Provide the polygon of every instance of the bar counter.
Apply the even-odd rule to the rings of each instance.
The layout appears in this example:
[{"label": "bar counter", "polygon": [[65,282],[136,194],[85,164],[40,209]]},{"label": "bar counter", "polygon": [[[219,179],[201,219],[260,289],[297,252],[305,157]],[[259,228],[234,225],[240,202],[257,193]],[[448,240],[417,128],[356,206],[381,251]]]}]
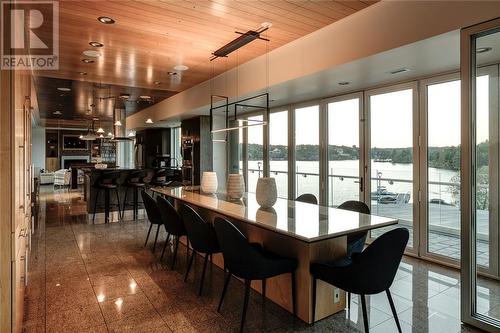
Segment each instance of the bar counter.
[{"label": "bar counter", "polygon": [[[288,200],[279,198],[274,206],[268,209],[260,208],[253,193],[246,193],[242,200],[230,200],[223,194],[204,194],[197,191],[189,191],[182,187],[171,188],[170,187],[152,188],[156,192],[174,200],[178,209],[182,203],[191,205],[208,221],[212,222],[216,216],[226,217],[233,223],[248,237],[249,241],[261,243],[265,248],[279,255],[296,258],[298,262],[298,268],[296,272],[296,302],[297,316],[308,324],[345,309],[345,293],[318,280],[316,318],[312,319],[312,280],[309,270],[310,263],[332,260],[344,256],[346,252],[346,236],[350,234],[396,224],[398,220],[396,219],[358,213],[344,210]],[[288,274],[269,279],[266,296],[292,313],[291,294],[291,280]],[[222,255],[216,255],[213,260],[216,265],[223,267]],[[254,281],[251,287],[261,293],[261,283]],[[336,292],[338,296],[334,303]]]}]

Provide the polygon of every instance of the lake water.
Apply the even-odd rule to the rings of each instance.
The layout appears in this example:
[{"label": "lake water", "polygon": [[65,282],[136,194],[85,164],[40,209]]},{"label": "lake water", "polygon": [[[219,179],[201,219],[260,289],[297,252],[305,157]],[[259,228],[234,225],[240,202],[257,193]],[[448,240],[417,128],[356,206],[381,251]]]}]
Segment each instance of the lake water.
[{"label": "lake water", "polygon": [[[347,200],[359,199],[359,185],[353,177],[358,177],[359,160],[345,160],[343,161],[329,161],[329,173],[334,176],[329,178],[329,204],[337,205]],[[372,160],[372,187],[371,192],[376,191],[377,187],[385,188],[388,192],[410,194],[409,203],[413,203],[412,164],[402,164],[382,162],[376,162]],[[312,193],[318,196],[319,192],[319,161],[296,161],[297,173],[296,177],[297,195],[304,193]],[[270,161],[271,177],[276,178],[279,196],[287,197],[287,173],[275,173],[275,171],[287,172],[288,161]],[[445,184],[430,184],[429,189],[429,199],[440,199],[447,203],[458,205],[458,197],[452,194],[452,186]],[[444,183],[453,182],[454,178],[459,175],[459,171],[433,168],[428,168],[429,182]],[[249,172],[248,183],[248,190],[254,192],[259,176],[259,171]],[[249,161],[249,169],[259,170],[259,164],[262,171],[262,161]],[[377,173],[382,180],[376,181]]]}]

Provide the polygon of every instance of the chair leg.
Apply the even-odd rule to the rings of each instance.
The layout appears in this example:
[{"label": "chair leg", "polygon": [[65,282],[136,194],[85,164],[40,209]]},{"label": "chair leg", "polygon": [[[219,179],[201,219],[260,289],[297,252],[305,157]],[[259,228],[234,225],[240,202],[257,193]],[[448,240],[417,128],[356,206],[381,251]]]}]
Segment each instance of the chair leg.
[{"label": "chair leg", "polygon": [[316,304],[316,295],[317,279],[313,277],[312,294],[313,299],[312,302],[312,324],[314,325],[315,320]]},{"label": "chair leg", "polygon": [[394,304],[390,291],[387,288],[386,292],[391,308],[399,333],[403,332],[402,331],[400,324]]},{"label": "chair leg", "polygon": [[105,222],[106,224],[109,223],[109,219],[110,205],[110,196],[109,189],[105,189]]},{"label": "chair leg", "polygon": [[115,192],[117,201],[118,211],[118,215],[120,222],[122,218],[121,210],[121,206],[120,202],[118,189],[116,187]]},{"label": "chair leg", "polygon": [[243,331],[245,320],[248,304],[250,291],[250,286],[251,280],[245,280],[245,292],[243,308],[242,316],[240,326],[240,333],[243,332]]},{"label": "chair leg", "polygon": [[365,333],[369,333],[369,328],[367,312],[366,306],[366,302],[365,295],[360,295],[362,306],[363,318]]},{"label": "chair leg", "polygon": [[94,225],[96,211],[97,209],[97,204],[100,191],[101,190],[97,190],[96,193],[95,197],[94,206],[93,218],[92,221]]},{"label": "chair leg", "polygon": [[347,292],[347,306],[348,310],[350,310],[351,298],[351,293],[349,292]]},{"label": "chair leg", "polygon": [[209,256],[209,254],[205,254],[204,263],[201,279],[200,284],[198,296],[201,296],[202,294],[202,292],[204,281],[207,265]]},{"label": "chair leg", "polygon": [[154,243],[153,248],[153,253],[155,253],[155,249],[156,245],[159,232],[160,226],[160,225],[159,223],[157,229]]},{"label": "chair leg", "polygon": [[263,305],[265,305],[266,293],[266,279],[262,279],[261,282],[262,280],[262,299]]},{"label": "chair leg", "polygon": [[160,259],[160,261],[163,260],[164,254],[169,242],[170,234],[167,233],[167,237],[164,245]]},{"label": "chair leg", "polygon": [[[231,274],[229,271],[226,275],[226,277],[224,285],[219,303],[217,310],[217,312],[220,312],[223,301],[224,298],[231,278]],[[225,269],[224,272],[226,273]]]},{"label": "chair leg", "polygon": [[179,241],[179,236],[177,236],[176,239],[175,247],[174,249],[173,258],[171,266],[171,270],[174,270],[175,262],[176,262],[176,258],[178,250],[180,239]]},{"label": "chair leg", "polygon": [[147,246],[147,242],[150,235],[150,234],[153,224],[150,224],[150,225],[147,235],[144,245],[145,248]]},{"label": "chair leg", "polygon": [[127,197],[129,188],[127,187],[126,186],[125,192],[122,208],[122,220],[124,216],[124,215],[127,202]]},{"label": "chair leg", "polygon": [[291,272],[291,280],[292,298],[292,304],[293,314],[295,318],[296,316],[296,280],[295,271],[293,272]]},{"label": "chair leg", "polygon": [[186,282],[192,265],[194,258],[196,252],[195,252],[193,248],[192,252],[191,257],[188,264],[184,279],[184,282]]}]

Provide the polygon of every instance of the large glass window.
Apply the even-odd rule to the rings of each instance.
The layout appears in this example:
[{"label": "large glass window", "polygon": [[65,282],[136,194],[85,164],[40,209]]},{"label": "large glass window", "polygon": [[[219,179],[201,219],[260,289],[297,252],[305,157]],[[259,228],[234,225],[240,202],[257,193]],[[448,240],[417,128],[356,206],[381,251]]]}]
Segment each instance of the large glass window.
[{"label": "large glass window", "polygon": [[351,200],[359,200],[359,178],[360,152],[359,131],[360,121],[359,117],[360,113],[360,98],[353,98],[344,100],[334,101],[327,104],[328,110],[328,205],[337,206],[346,201]]},{"label": "large glass window", "polygon": [[312,106],[304,107],[295,109],[295,145],[296,197],[306,193],[314,194],[319,199],[319,160],[320,156],[319,141],[319,105]]},{"label": "large glass window", "polygon": [[[460,80],[456,80],[428,85],[427,89],[427,242],[427,251],[456,260],[460,259],[460,133]],[[443,124],[446,124],[446,131],[443,130]]]},{"label": "large glass window", "polygon": [[[415,199],[413,191],[413,118],[414,107],[413,98],[414,90],[410,88],[391,92],[374,94],[369,97],[370,117],[370,146],[371,188],[370,200],[372,213],[377,215],[398,218],[401,225],[407,227],[410,232],[409,247],[413,247],[413,203]],[[382,228],[371,233],[373,238],[388,230],[387,228]]]},{"label": "large glass window", "polygon": [[277,186],[278,196],[284,198],[288,198],[288,111],[281,111],[279,112],[274,112],[270,114],[269,143],[270,145],[269,150],[270,176],[275,178]]},{"label": "large glass window", "polygon": [[[256,126],[249,126],[247,129],[248,142],[247,146],[248,164],[247,179],[248,185],[247,183],[248,192],[255,192],[258,178],[263,177],[264,166],[263,163],[263,125],[258,125]],[[248,120],[253,121],[263,121],[263,115],[259,115],[257,116],[248,117]]]}]

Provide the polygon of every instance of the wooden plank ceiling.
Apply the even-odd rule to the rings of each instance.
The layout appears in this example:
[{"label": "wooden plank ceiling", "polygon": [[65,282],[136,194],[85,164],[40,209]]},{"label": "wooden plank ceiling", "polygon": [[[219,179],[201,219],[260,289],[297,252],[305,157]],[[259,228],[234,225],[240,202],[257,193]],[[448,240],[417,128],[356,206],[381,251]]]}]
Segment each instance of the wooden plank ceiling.
[{"label": "wooden plank ceiling", "polygon": [[[288,1],[280,0],[246,1],[223,0],[199,1],[143,0],[123,1],[60,1],[60,70],[39,72],[35,75],[61,79],[168,91],[169,95],[182,91],[240,64],[281,46],[365,8],[376,1],[312,1],[300,0]],[[270,22],[273,26],[264,34],[271,42],[256,40],[225,58],[209,61],[212,52],[237,37],[236,31],[256,30],[264,22]],[[81,61],[87,57],[81,53],[86,50],[94,50],[102,54],[90,65]],[[115,20],[115,24],[103,24],[96,19],[101,16],[108,16]],[[190,67],[187,71],[177,71],[173,67],[181,64]],[[91,47],[88,42],[101,42],[103,47]]]}]

